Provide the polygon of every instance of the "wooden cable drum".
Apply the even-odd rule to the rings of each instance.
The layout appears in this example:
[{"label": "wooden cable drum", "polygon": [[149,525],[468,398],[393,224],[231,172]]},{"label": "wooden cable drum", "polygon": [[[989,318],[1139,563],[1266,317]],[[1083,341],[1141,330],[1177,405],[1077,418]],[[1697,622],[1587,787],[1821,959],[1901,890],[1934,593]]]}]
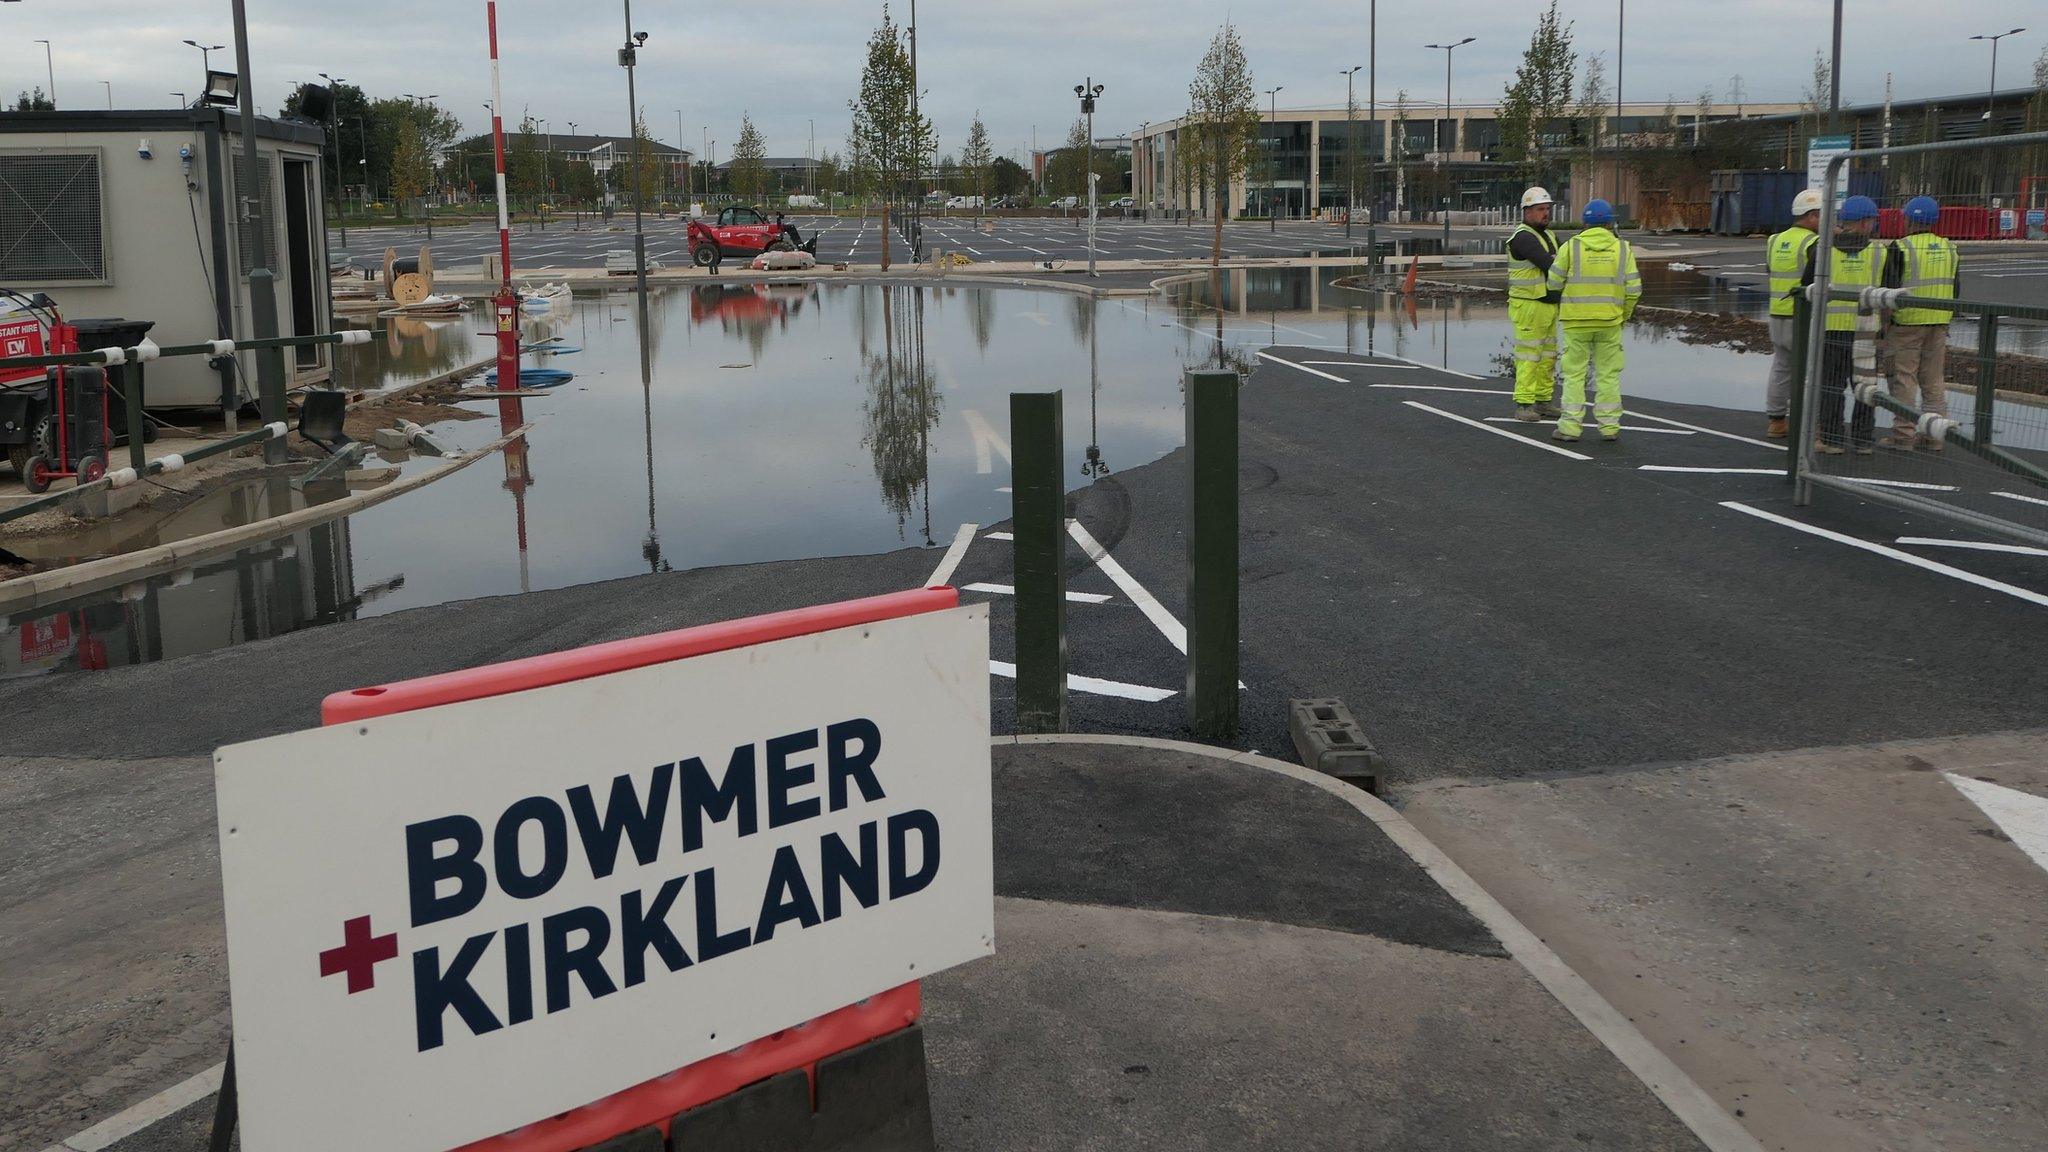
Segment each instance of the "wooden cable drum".
[{"label": "wooden cable drum", "polygon": [[401,305],[413,305],[425,300],[431,291],[431,284],[427,277],[417,272],[399,273],[393,282],[391,291],[392,299]]}]

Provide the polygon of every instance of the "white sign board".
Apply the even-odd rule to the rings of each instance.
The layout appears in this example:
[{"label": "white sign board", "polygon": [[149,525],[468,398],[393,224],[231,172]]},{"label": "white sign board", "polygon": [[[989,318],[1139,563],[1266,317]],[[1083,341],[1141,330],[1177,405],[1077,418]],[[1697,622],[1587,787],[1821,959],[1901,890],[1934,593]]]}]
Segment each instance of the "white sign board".
[{"label": "white sign board", "polygon": [[[1826,187],[1826,175],[1828,164],[1837,156],[1851,150],[1851,138],[1845,135],[1809,137],[1807,187],[1824,191]],[[1844,163],[1832,196],[1837,209],[1846,198],[1852,163]]]},{"label": "white sign board", "polygon": [[220,749],[216,776],[243,1146],[251,1150],[444,1150],[568,1110],[993,950],[987,608],[972,606],[849,627],[515,693],[311,730]]}]

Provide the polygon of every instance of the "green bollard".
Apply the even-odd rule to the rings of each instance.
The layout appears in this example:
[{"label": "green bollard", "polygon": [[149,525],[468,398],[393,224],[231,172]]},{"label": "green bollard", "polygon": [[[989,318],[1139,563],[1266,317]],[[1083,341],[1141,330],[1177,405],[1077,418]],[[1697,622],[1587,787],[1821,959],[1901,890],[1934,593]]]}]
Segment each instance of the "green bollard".
[{"label": "green bollard", "polygon": [[1188,664],[1187,689],[1190,729],[1198,739],[1228,741],[1236,739],[1239,725],[1238,659],[1239,625],[1238,374],[1211,370],[1186,373],[1186,440],[1191,472],[1187,543]]},{"label": "green bollard", "polygon": [[131,361],[120,368],[120,387],[124,397],[129,463],[140,475],[147,467],[145,448],[144,423],[145,419],[141,391],[141,368]]},{"label": "green bollard", "polygon": [[1976,360],[1977,385],[1974,407],[1973,434],[1978,446],[1992,446],[1994,407],[1996,395],[1995,380],[1999,319],[1998,313],[1986,311],[1981,317]]},{"label": "green bollard", "polygon": [[1064,564],[1066,530],[1063,471],[1062,393],[1011,393],[1013,570],[1016,618],[1017,723],[1020,733],[1063,732],[1067,727],[1064,621],[1066,587]]},{"label": "green bollard", "polygon": [[1811,305],[1803,294],[1795,297],[1794,321],[1795,325],[1794,380],[1790,390],[1787,415],[1788,447],[1786,467],[1788,485],[1797,483],[1802,446],[1802,432],[1809,357],[1811,353]]}]

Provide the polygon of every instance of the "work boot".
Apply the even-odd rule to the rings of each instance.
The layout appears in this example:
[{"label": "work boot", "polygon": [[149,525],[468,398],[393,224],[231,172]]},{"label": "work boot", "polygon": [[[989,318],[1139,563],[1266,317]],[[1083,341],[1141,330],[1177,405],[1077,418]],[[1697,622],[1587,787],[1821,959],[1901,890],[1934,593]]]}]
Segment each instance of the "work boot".
[{"label": "work boot", "polygon": [[1769,417],[1767,436],[1773,439],[1780,439],[1787,438],[1789,434],[1788,421],[1784,416]]},{"label": "work boot", "polygon": [[1915,447],[1917,440],[1916,433],[1909,431],[1895,431],[1879,442],[1882,447],[1904,451],[1910,451]]},{"label": "work boot", "polygon": [[1518,404],[1516,408],[1515,419],[1521,422],[1538,422],[1541,418],[1535,405],[1529,404]]},{"label": "work boot", "polygon": [[1605,442],[1616,442],[1620,437],[1622,431],[1618,428],[1603,428],[1601,431],[1601,439]]},{"label": "work boot", "polygon": [[1552,431],[1551,438],[1558,441],[1570,443],[1574,443],[1579,441],[1580,437],[1577,433],[1567,433],[1561,428],[1557,428]]},{"label": "work boot", "polygon": [[1843,455],[1845,450],[1840,445],[1831,443],[1824,440],[1816,440],[1814,444],[1814,452],[1823,455]]},{"label": "work boot", "polygon": [[1539,416],[1545,419],[1556,419],[1562,416],[1562,409],[1552,401],[1539,401],[1536,406],[1536,411]]},{"label": "work boot", "polygon": [[1874,444],[1869,442],[1860,442],[1853,445],[1853,453],[1860,456],[1865,456],[1874,455],[1875,449]]}]

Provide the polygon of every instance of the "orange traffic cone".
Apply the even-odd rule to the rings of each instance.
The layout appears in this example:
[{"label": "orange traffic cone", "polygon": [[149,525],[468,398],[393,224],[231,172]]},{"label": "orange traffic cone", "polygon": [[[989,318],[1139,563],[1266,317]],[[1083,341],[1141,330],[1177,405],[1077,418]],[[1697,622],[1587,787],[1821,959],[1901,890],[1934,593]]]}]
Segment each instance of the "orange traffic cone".
[{"label": "orange traffic cone", "polygon": [[1411,264],[1404,281],[1402,290],[1404,294],[1413,295],[1416,287],[1417,269],[1419,265],[1419,253],[1411,257]]}]

